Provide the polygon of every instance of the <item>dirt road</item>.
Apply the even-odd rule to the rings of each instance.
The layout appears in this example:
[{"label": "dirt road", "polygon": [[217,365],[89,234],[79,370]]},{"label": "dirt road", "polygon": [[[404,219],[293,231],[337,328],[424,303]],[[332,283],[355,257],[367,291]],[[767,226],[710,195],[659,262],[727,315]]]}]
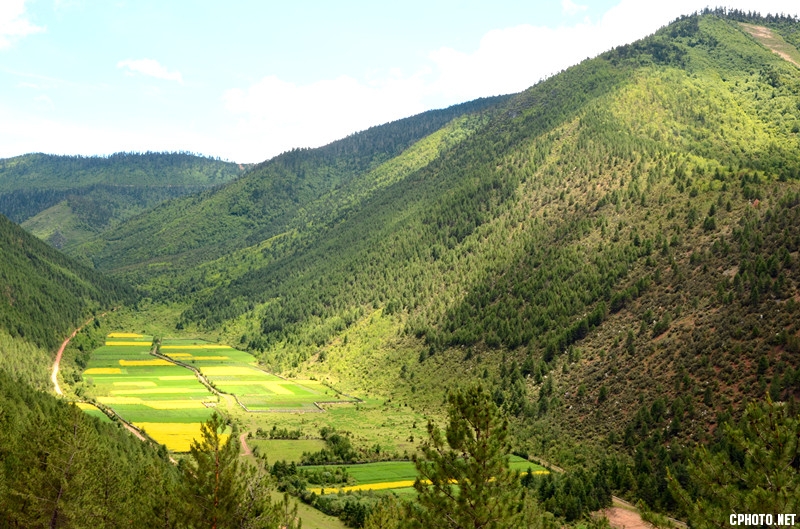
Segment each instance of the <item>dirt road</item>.
[{"label": "dirt road", "polygon": [[84,326],[94,320],[94,317],[88,320],[79,327],[75,329],[69,337],[64,340],[57,353],[53,366],[51,376],[51,380],[53,384],[56,395],[62,396],[63,394],[57,379],[61,358],[66,347],[69,343]]},{"label": "dirt road", "polygon": [[[71,335],[63,342],[58,351],[53,366],[51,376],[51,380],[53,384],[56,395],[62,396],[63,394],[57,379],[59,369],[64,350],[69,343],[77,334],[81,330],[88,324],[94,321],[95,317],[92,317],[85,322],[73,331]],[[104,312],[99,317],[104,317],[108,313]]]},{"label": "dirt road", "polygon": [[241,456],[251,456],[253,455],[252,451],[248,445],[246,441],[247,437],[247,432],[243,432],[239,437],[239,439],[242,450]]},{"label": "dirt road", "polygon": [[636,512],[620,507],[612,507],[601,511],[602,515],[606,517],[613,528],[620,529],[655,529],[652,525],[642,520],[641,516]]}]

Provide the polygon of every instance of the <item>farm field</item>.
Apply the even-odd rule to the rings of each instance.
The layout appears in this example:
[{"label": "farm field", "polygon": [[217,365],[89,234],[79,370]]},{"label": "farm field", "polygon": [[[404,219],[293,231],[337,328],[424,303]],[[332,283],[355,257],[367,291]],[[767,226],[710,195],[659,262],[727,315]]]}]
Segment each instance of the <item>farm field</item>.
[{"label": "farm field", "polygon": [[[379,444],[383,453],[391,453],[393,458],[409,458],[414,453],[425,436],[425,425],[430,417],[425,411],[417,409],[412,406],[374,398],[364,400],[355,404],[324,404],[325,413],[256,413],[248,414],[240,409],[231,414],[239,420],[241,431],[254,431],[258,428],[268,431],[273,427],[301,432],[301,440],[310,440],[319,437],[321,428],[332,428],[349,435],[354,445],[360,447],[372,447]],[[259,449],[273,462],[284,458],[283,456],[275,457],[269,448],[274,440],[256,441],[266,445]],[[332,395],[333,390],[327,389]]]},{"label": "farm field", "polygon": [[[413,484],[417,476],[417,472],[414,463],[410,461],[393,461],[350,465],[343,465],[347,470],[348,474],[355,480],[356,484],[344,487],[326,487],[325,491],[336,492],[341,492],[368,490],[387,490],[398,491],[401,495],[410,491],[400,489],[409,489],[413,492]],[[534,473],[548,473],[545,468],[520,457],[511,455],[509,459],[509,465],[511,469],[524,473],[530,468]],[[308,489],[318,494],[322,493],[322,487]],[[307,469],[320,469],[325,467],[301,467]]]},{"label": "farm field", "polygon": [[315,439],[299,439],[295,440],[279,439],[248,439],[247,444],[253,449],[257,449],[259,454],[265,454],[270,462],[283,461],[299,463],[304,452],[318,452],[327,446],[323,440]]},{"label": "farm field", "polygon": [[162,355],[198,369],[214,387],[223,392],[235,395],[240,403],[250,411],[262,412],[273,411],[320,411],[314,403],[328,401],[345,402],[349,400],[340,396],[316,380],[291,381],[266,372],[258,368],[256,359],[250,354],[225,345],[216,344],[197,339],[178,339],[170,338],[162,340],[159,351]]},{"label": "farm field", "polygon": [[112,421],[104,412],[95,406],[91,404],[82,402],[75,402],[74,404],[88,415],[95,417],[99,419],[103,422],[107,422],[111,423]]},{"label": "farm field", "polygon": [[191,371],[150,355],[153,337],[131,333],[112,333],[107,336],[105,345],[94,351],[82,376],[90,395],[98,402],[113,409],[119,415],[172,451],[179,452],[188,452],[192,439],[199,437],[200,425],[211,417],[218,398],[202,385]]}]

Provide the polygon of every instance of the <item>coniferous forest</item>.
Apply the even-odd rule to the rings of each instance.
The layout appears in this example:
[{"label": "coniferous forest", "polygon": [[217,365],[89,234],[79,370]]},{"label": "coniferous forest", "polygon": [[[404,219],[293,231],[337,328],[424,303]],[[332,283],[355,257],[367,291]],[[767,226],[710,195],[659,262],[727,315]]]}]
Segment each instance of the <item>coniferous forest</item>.
[{"label": "coniferous forest", "polygon": [[[654,526],[721,527],[732,513],[793,513],[800,504],[800,20],[717,8],[675,20],[645,39],[607,51],[540,82],[519,94],[481,99],[370,128],[320,148],[291,150],[250,168],[186,154],[147,154],[91,158],[32,155],[0,162],[0,227],[0,527],[300,527],[458,527],[608,527],[601,513],[625,499]],[[324,391],[313,409],[252,412],[254,404],[203,369],[188,352],[181,361],[214,394],[214,412],[188,452],[172,452],[145,433],[143,442],[130,434],[122,400],[101,400],[100,377],[86,374],[94,353],[119,330],[154,337],[154,349],[172,340],[201,339],[207,348],[227,346],[249,353],[277,385],[294,381]],[[68,395],[54,398],[48,372],[61,341],[86,322],[65,351],[59,378]],[[372,470],[392,473],[396,488],[375,491]],[[60,225],[81,226],[67,244],[54,235]],[[69,401],[97,405],[108,413],[86,414]],[[173,179],[167,187],[152,177],[163,172]],[[167,348],[152,362],[170,361]]]}]

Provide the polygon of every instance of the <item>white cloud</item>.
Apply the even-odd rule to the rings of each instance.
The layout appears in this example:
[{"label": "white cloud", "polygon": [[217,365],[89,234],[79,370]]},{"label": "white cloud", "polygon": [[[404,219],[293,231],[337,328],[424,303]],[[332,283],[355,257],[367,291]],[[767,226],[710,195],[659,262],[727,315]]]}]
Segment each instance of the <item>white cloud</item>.
[{"label": "white cloud", "polygon": [[184,83],[180,73],[175,71],[169,71],[157,61],[152,59],[143,59],[131,60],[129,59],[118,62],[117,67],[127,69],[129,73],[137,72],[143,75],[160,79]]},{"label": "white cloud", "polygon": [[[224,108],[239,119],[226,133],[229,145],[236,144],[224,155],[239,161],[259,161],[291,148],[319,146],[360,130],[432,108],[441,107],[481,97],[522,91],[539,81],[587,58],[646,36],[678,17],[705,8],[707,0],[674,0],[668,3],[654,3],[637,0],[623,0],[596,22],[585,20],[572,25],[553,28],[525,25],[489,31],[484,35],[475,51],[467,53],[448,47],[429,52],[427,65],[421,65],[416,73],[405,76],[395,70],[375,80],[360,80],[347,76],[300,85],[271,76],[264,78],[248,87],[228,89],[223,96]],[[763,0],[759,6],[760,12],[797,12],[794,1]],[[577,12],[582,8],[570,0],[562,0],[562,8]],[[730,0],[732,7],[753,8],[746,0]]]},{"label": "white cloud", "polygon": [[577,4],[571,0],[562,0],[561,4],[563,12],[568,15],[575,15],[588,9],[588,6],[582,5]]},{"label": "white cloud", "polygon": [[47,110],[51,110],[55,108],[55,106],[52,100],[49,96],[43,94],[33,98],[37,108]]},{"label": "white cloud", "polygon": [[16,39],[32,34],[44,31],[44,28],[33,25],[26,17],[25,10],[25,0],[3,0],[0,3],[0,50],[10,47]]},{"label": "white cloud", "polygon": [[311,147],[323,145],[359,130],[421,112],[426,108],[421,101],[424,85],[420,75],[403,77],[396,73],[372,82],[360,81],[346,75],[299,86],[272,76],[266,77],[245,89],[236,88],[226,91],[223,96],[224,107],[240,119],[228,133],[230,140],[237,141],[239,152],[232,156],[239,161],[260,161],[271,155],[296,147]]},{"label": "white cloud", "polygon": [[[670,2],[644,2],[640,0],[622,0],[596,22],[582,21],[573,25],[554,28],[526,25],[489,31],[481,40],[477,50],[467,54],[446,47],[433,52],[429,56],[436,66],[437,76],[433,83],[435,91],[447,96],[452,102],[483,96],[521,91],[541,80],[589,57],[593,57],[616,46],[632,42],[648,35],[682,15],[701,10],[707,5],[707,0],[674,0]],[[761,13],[797,13],[800,9],[795,0],[764,0],[757,5]],[[754,10],[751,0],[729,0],[730,6],[748,10]],[[562,6],[574,5],[570,0],[563,0]]]},{"label": "white cloud", "polygon": [[33,114],[0,104],[0,159],[31,152],[42,152],[51,154],[82,155],[104,155],[125,151],[188,151],[223,156],[227,146],[223,140],[192,130],[183,124],[174,126],[166,122],[160,122],[144,130],[126,123],[92,123],[64,121],[46,112],[51,101],[46,96],[36,98],[35,104],[40,106],[37,113]]}]

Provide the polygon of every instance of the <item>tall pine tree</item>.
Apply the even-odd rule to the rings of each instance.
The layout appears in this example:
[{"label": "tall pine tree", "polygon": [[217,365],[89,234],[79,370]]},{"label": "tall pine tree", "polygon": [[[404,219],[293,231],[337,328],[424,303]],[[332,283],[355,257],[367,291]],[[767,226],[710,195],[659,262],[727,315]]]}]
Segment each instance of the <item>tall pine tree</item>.
[{"label": "tall pine tree", "polygon": [[234,514],[244,493],[239,474],[239,446],[233,434],[226,440],[223,432],[226,426],[222,418],[216,412],[210,420],[203,424],[201,428],[202,441],[193,440],[190,449],[191,460],[184,466],[184,479],[187,496],[187,517],[192,527],[206,527],[210,529],[220,529],[237,526]]},{"label": "tall pine tree", "polygon": [[444,433],[432,423],[427,424],[430,440],[422,445],[422,457],[415,460],[419,476],[414,485],[418,493],[418,508],[410,507],[408,526],[416,528],[431,527],[462,529],[490,529],[526,527],[534,521],[535,506],[525,501],[518,474],[509,469],[508,456],[510,448],[508,440],[508,423],[501,416],[489,393],[479,385],[463,391],[452,392],[448,398],[448,423]]}]

